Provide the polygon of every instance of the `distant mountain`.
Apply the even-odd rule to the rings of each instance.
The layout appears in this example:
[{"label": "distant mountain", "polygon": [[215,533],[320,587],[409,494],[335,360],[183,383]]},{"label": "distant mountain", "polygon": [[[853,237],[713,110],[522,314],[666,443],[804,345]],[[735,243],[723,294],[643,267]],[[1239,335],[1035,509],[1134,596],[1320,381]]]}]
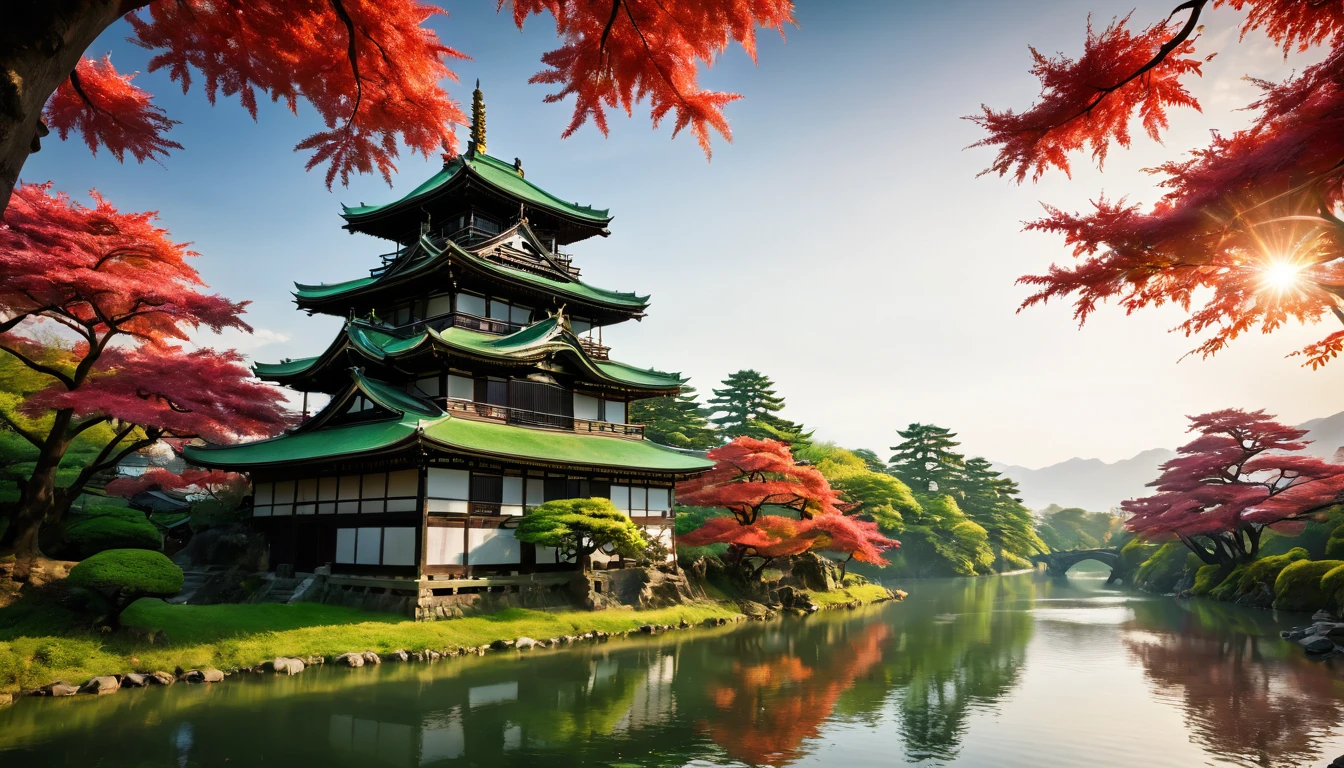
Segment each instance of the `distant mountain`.
[{"label": "distant mountain", "polygon": [[[1032,509],[1040,510],[1053,503],[1066,507],[1079,507],[1092,511],[1104,511],[1119,505],[1121,501],[1142,496],[1150,492],[1145,486],[1157,477],[1159,465],[1176,455],[1174,449],[1157,448],[1144,451],[1131,458],[1110,463],[1095,459],[1073,458],[1063,462],[1037,469],[994,463],[994,469],[1018,482],[1022,490],[1024,504]],[[1329,459],[1344,445],[1344,411],[1331,416],[1306,421],[1298,427],[1309,430],[1307,453]]]}]

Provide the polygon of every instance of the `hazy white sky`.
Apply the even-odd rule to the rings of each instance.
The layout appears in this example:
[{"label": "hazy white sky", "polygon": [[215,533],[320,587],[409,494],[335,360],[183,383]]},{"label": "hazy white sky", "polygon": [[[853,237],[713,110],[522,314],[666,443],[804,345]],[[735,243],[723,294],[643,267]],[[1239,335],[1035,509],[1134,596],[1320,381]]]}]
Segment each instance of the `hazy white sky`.
[{"label": "hazy white sky", "polygon": [[[1241,339],[1215,360],[1179,359],[1195,343],[1165,330],[1180,321],[1180,313],[1102,311],[1080,332],[1064,304],[1014,313],[1026,291],[1013,280],[1069,257],[1057,238],[1021,232],[1021,222],[1039,216],[1039,200],[1077,209],[1101,191],[1147,203],[1157,197],[1152,179],[1139,170],[1208,141],[1208,130],[1239,128],[1254,90],[1241,76],[1284,77],[1296,66],[1258,36],[1237,44],[1234,12],[1213,13],[1204,33],[1203,51],[1221,50],[1196,88],[1205,112],[1176,114],[1165,147],[1140,138],[1132,151],[1113,151],[1103,175],[1079,157],[1072,181],[1058,174],[1032,187],[977,176],[993,152],[963,149],[981,137],[962,117],[980,105],[1027,107],[1036,93],[1026,46],[1078,54],[1089,8],[1076,2],[827,2],[803,0],[787,42],[763,35],[758,68],[734,50],[706,78],[712,86],[746,96],[728,109],[736,141],[718,143],[708,164],[691,138],[650,130],[646,114],[615,120],[607,140],[590,126],[562,142],[570,108],[541,103],[547,89],[525,83],[555,39],[543,18],[520,33],[488,3],[444,2],[453,17],[435,23],[448,43],[475,57],[455,67],[464,84],[480,78],[487,97],[490,153],[523,159],[529,178],[562,197],[613,209],[612,237],[572,248],[587,280],[603,287],[653,293],[649,318],[605,331],[620,360],[687,373],[703,393],[735,369],[754,367],[773,377],[788,400],[787,416],[817,429],[817,437],[885,453],[898,428],[914,421],[936,422],[959,432],[967,452],[1034,467],[1076,456],[1113,460],[1182,440],[1184,415],[1229,406],[1267,409],[1293,422],[1344,410],[1339,391],[1344,361],[1312,374],[1284,355],[1333,328],[1299,329]],[[290,148],[320,126],[313,115],[267,106],[256,124],[230,99],[211,109],[198,89],[183,97],[161,72],[138,79],[181,124],[172,133],[186,147],[161,165],[120,166],[104,153],[93,159],[80,143],[48,141],[22,175],[78,194],[95,186],[125,210],[159,209],[165,225],[204,254],[198,266],[214,288],[234,299],[250,299],[255,337],[226,339],[261,361],[315,354],[327,345],[340,323],[297,313],[289,295],[292,282],[336,281],[363,275],[386,244],[340,230],[339,203],[380,202],[403,194],[438,169],[438,162],[404,157],[392,190],[371,176],[329,193]],[[96,44],[123,69],[145,68],[147,53],[126,44],[119,26]],[[1092,1],[1098,24],[1132,10],[1132,2]],[[1140,2],[1134,19],[1157,20],[1178,3]],[[456,97],[469,102],[470,87],[453,87]]]}]

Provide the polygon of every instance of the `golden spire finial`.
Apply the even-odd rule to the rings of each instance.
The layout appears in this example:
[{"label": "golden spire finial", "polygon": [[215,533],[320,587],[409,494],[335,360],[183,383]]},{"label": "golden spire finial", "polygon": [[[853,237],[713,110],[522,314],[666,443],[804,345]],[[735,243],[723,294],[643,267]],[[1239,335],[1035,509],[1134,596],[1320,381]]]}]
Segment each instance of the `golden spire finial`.
[{"label": "golden spire finial", "polygon": [[482,91],[480,89],[479,79],[477,79],[472,99],[472,126],[470,138],[476,152],[485,153],[487,148],[486,141],[486,131],[485,108]]}]

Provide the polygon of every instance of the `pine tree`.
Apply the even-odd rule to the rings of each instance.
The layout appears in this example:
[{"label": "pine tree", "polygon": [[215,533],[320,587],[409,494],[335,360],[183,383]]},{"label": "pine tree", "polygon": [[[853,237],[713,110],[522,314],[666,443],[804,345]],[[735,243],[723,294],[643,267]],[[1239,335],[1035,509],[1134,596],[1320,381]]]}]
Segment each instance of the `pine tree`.
[{"label": "pine tree", "polygon": [[1034,515],[1021,503],[1019,487],[1015,481],[993,470],[990,462],[983,458],[977,457],[966,461],[959,477],[952,481],[953,492],[969,518],[987,530],[991,544],[1001,559],[1010,561],[1013,566],[1028,567],[1030,555],[1046,551],[1045,544],[1036,532]]},{"label": "pine tree", "polygon": [[792,443],[804,443],[811,437],[811,432],[804,432],[803,426],[782,418],[777,415],[785,406],[784,398],[778,395],[770,378],[754,370],[747,369],[731,374],[723,382],[723,388],[713,390],[714,397],[708,401],[708,410],[713,414],[710,419],[727,440],[745,436],[761,439],[774,439]]},{"label": "pine tree", "polygon": [[965,457],[954,450],[960,444],[955,441],[956,434],[947,429],[930,424],[913,423],[906,430],[897,432],[904,441],[890,449],[895,452],[889,461],[892,473],[903,481],[917,494],[950,492],[965,463]]},{"label": "pine tree", "polygon": [[695,387],[683,386],[678,394],[635,401],[630,406],[629,417],[633,423],[643,424],[645,437],[655,442],[679,448],[702,450],[714,447],[721,442],[715,429],[708,423],[709,411],[698,403]]}]

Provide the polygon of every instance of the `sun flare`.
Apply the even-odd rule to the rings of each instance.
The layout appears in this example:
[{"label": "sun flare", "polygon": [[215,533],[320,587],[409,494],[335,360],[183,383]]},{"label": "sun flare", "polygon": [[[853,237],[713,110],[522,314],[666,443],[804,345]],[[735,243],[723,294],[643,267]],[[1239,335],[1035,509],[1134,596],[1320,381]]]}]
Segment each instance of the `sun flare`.
[{"label": "sun flare", "polygon": [[1287,262],[1275,262],[1263,268],[1263,279],[1266,286],[1279,291],[1288,290],[1296,285],[1300,277],[1300,266]]}]

